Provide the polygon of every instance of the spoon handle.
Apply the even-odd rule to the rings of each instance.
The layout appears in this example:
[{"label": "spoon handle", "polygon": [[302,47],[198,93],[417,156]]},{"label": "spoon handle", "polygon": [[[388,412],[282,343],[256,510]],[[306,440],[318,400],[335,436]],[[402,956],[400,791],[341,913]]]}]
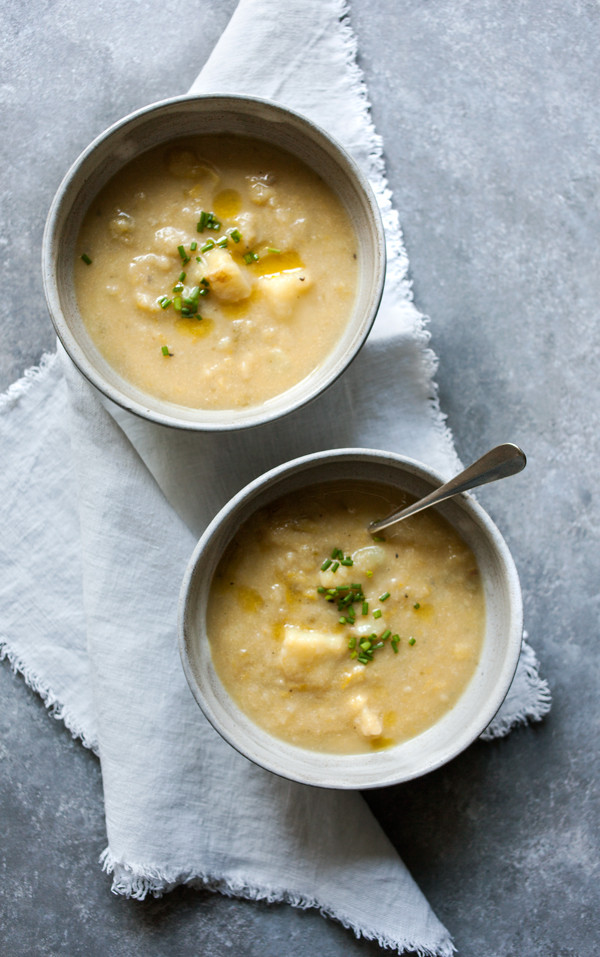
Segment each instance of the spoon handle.
[{"label": "spoon handle", "polygon": [[428,507],[467,490],[520,472],[526,466],[526,456],[519,447],[511,443],[505,443],[493,448],[452,479],[421,499],[409,506],[369,525],[369,532],[376,533]]}]

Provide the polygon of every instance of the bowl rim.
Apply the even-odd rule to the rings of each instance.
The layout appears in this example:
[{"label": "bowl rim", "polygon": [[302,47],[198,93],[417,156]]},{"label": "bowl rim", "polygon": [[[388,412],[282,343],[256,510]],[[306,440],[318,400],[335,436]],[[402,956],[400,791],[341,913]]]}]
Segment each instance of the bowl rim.
[{"label": "bowl rim", "polygon": [[[87,380],[105,396],[119,406],[137,416],[164,426],[195,432],[229,432],[258,426],[286,416],[317,398],[338,380],[350,366],[366,342],[378,312],[383,294],[386,272],[386,240],[381,212],[373,187],[350,153],[322,127],[303,114],[267,98],[231,93],[190,93],[159,100],[131,112],[113,123],[94,138],[69,167],[52,200],[43,232],[41,258],[42,282],[48,310],[57,336],[68,355]],[[202,101],[224,109],[229,105],[238,109],[246,103],[262,107],[282,116],[291,117],[297,129],[302,126],[314,143],[321,139],[326,142],[362,194],[369,213],[375,268],[369,309],[356,325],[355,335],[349,344],[348,355],[341,358],[327,376],[281,408],[269,408],[270,404],[313,378],[318,368],[284,392],[265,402],[251,407],[245,421],[237,421],[237,413],[244,413],[244,409],[222,410],[230,416],[223,421],[204,421],[177,415],[176,409],[181,408],[190,413],[190,408],[167,403],[174,410],[163,412],[130,395],[106,380],[86,354],[64,315],[54,266],[61,236],[61,219],[65,206],[77,196],[77,177],[99,148],[108,140],[130,125],[134,126],[145,117]],[[206,410],[197,409],[199,416]]]},{"label": "bowl rim", "polygon": [[[299,748],[262,729],[237,706],[218,678],[228,700],[247,725],[258,728],[261,735],[278,744],[285,753],[301,752],[304,757],[314,756],[314,769],[309,774],[292,772],[267,756],[239,733],[239,725],[232,722],[233,731],[223,724],[198,685],[191,662],[188,647],[194,639],[190,629],[194,597],[192,589],[199,561],[210,550],[223,523],[233,516],[237,519],[235,527],[247,520],[259,505],[252,505],[263,490],[276,489],[279,483],[292,474],[326,462],[348,463],[360,459],[383,465],[392,465],[430,483],[441,485],[446,480],[441,474],[418,460],[397,453],[367,448],[343,448],[310,453],[276,466],[251,481],[228,501],[212,520],[198,541],[190,558],[181,585],[178,606],[178,645],[183,668],[190,689],[203,714],[216,731],[238,752],[254,763],[282,777],[313,786],[347,790],[364,789],[396,785],[428,774],[457,757],[487,728],[506,698],[516,671],[522,646],[523,626],[522,596],[517,569],[507,544],[489,515],[468,492],[441,504],[440,513],[454,502],[482,530],[486,542],[499,562],[508,599],[506,619],[507,623],[504,659],[486,705],[477,711],[477,720],[471,717],[468,728],[436,758],[409,772],[381,774],[356,781],[340,779],[340,769],[346,773],[352,764],[357,766],[368,754],[339,755]],[[469,684],[457,702],[438,722],[418,735],[385,751],[390,753],[428,734],[455,709],[466,692]],[[217,563],[223,553],[225,545],[218,550]],[[315,475],[315,484],[324,480]]]}]

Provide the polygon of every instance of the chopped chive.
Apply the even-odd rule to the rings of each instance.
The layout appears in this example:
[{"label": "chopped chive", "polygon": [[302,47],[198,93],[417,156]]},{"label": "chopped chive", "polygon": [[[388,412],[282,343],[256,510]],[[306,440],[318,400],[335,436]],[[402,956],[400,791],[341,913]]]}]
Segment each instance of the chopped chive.
[{"label": "chopped chive", "polygon": [[408,644],[412,646],[413,645],[416,643],[416,639],[414,637],[410,637],[408,641]]},{"label": "chopped chive", "polygon": [[356,651],[352,651],[350,656],[352,659],[356,659],[358,654]]},{"label": "chopped chive", "polygon": [[318,586],[317,588],[317,592],[320,594],[324,594],[326,593],[326,589],[322,586]]},{"label": "chopped chive", "polygon": [[419,609],[421,607],[419,602],[415,602],[413,606],[414,609]]},{"label": "chopped chive", "polygon": [[372,570],[368,570],[367,569],[366,574],[368,578],[372,578],[373,574],[373,572]]},{"label": "chopped chive", "polygon": [[240,232],[236,227],[235,229],[231,230],[230,235],[232,239],[233,239],[235,243],[239,243],[242,237],[241,233]]},{"label": "chopped chive", "polygon": [[162,346],[161,351],[163,356],[168,356],[172,355],[169,350],[168,346],[164,345],[166,346]]},{"label": "chopped chive", "polygon": [[399,634],[398,636],[397,634],[392,637],[391,642],[392,647],[395,654],[399,653],[398,652],[398,646],[400,639]]},{"label": "chopped chive", "polygon": [[369,605],[368,601],[364,600],[362,604],[362,615],[364,616],[368,615]]},{"label": "chopped chive", "polygon": [[173,300],[173,305],[175,310],[177,311],[181,311],[182,305],[182,301],[181,296],[176,296]]},{"label": "chopped chive", "polygon": [[382,602],[386,601],[390,596],[390,592],[386,592],[380,596],[379,599]]},{"label": "chopped chive", "polygon": [[380,609],[376,609],[373,613],[373,617],[376,619],[378,619],[382,616],[382,612]]},{"label": "chopped chive", "polygon": [[360,647],[363,651],[367,651],[371,648],[372,642],[368,639],[364,639],[364,640],[360,642]]},{"label": "chopped chive", "polygon": [[277,255],[281,254],[281,250],[276,248],[271,247],[267,247],[267,252],[268,254]]},{"label": "chopped chive", "polygon": [[257,253],[252,251],[248,251],[243,257],[245,263],[249,265],[249,264],[259,261],[259,257]]},{"label": "chopped chive", "polygon": [[335,561],[337,562],[334,562],[331,568],[332,572],[334,572],[335,573],[339,567],[339,562]]},{"label": "chopped chive", "polygon": [[372,650],[376,650],[384,646],[384,643],[381,639],[380,641],[372,646]]},{"label": "chopped chive", "polygon": [[196,260],[198,263],[202,262],[202,257],[200,256],[196,256]]},{"label": "chopped chive", "polygon": [[373,537],[372,535],[373,541],[378,542],[384,542],[386,541],[385,537],[379,536],[374,535]]},{"label": "chopped chive", "polygon": [[218,247],[222,248],[226,248],[228,244],[228,238],[226,237],[222,237],[221,239],[217,240],[216,245]]},{"label": "chopped chive", "polygon": [[160,305],[163,310],[167,309],[171,304],[172,300],[166,296],[162,296],[158,301]]},{"label": "chopped chive", "polygon": [[83,261],[86,265],[90,265],[92,263],[92,259],[85,253],[81,255],[82,262]]},{"label": "chopped chive", "polygon": [[354,636],[349,639],[348,643],[348,647],[351,651],[352,650],[356,647],[356,637]]},{"label": "chopped chive", "polygon": [[200,280],[200,284],[206,286],[204,287],[208,287],[210,285],[209,280],[205,279],[207,278],[203,278]]},{"label": "chopped chive", "polygon": [[186,277],[186,275],[185,271],[182,271],[179,276],[179,282],[184,282]]},{"label": "chopped chive", "polygon": [[208,295],[209,290],[205,287],[203,287],[203,288],[199,290],[199,295],[204,297],[204,296]]},{"label": "chopped chive", "polygon": [[338,621],[341,624],[346,624],[348,623],[346,617],[343,617],[343,616],[339,618]]},{"label": "chopped chive", "polygon": [[189,257],[188,257],[184,247],[182,244],[177,247],[179,255],[184,263],[188,261],[189,261]]},{"label": "chopped chive", "polygon": [[213,240],[209,239],[203,245],[200,250],[202,254],[203,253],[206,252],[214,248],[215,244]]},{"label": "chopped chive", "polygon": [[332,564],[332,560],[330,559],[326,559],[321,566],[321,571],[326,571]]},{"label": "chopped chive", "polygon": [[182,317],[188,318],[193,316],[194,312],[188,308],[186,307],[182,307],[181,312]]},{"label": "chopped chive", "polygon": [[197,243],[198,242],[194,241],[190,244],[190,250],[192,251],[196,251],[197,247]]},{"label": "chopped chive", "polygon": [[341,559],[340,564],[344,566],[350,567],[354,565],[352,558],[349,556],[344,557],[346,558]]},{"label": "chopped chive", "polygon": [[381,641],[385,641],[389,638],[391,634],[391,630],[387,628],[381,636]]}]

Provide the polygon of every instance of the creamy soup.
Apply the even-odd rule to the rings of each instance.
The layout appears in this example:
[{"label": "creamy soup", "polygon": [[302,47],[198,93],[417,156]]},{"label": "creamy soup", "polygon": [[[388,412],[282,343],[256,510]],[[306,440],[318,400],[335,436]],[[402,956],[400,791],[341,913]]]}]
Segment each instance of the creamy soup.
[{"label": "creamy soup", "polygon": [[78,240],[74,277],[79,308],[90,335],[107,360],[120,374],[145,392],[190,408],[223,409],[253,406],[283,392],[310,374],[330,354],[349,318],[356,290],[357,248],[355,233],[340,201],[312,170],[282,150],[242,137],[206,136],[151,150],[129,164],[100,192],[86,215]]},{"label": "creamy soup", "polygon": [[335,753],[352,753],[384,748],[419,734],[440,719],[457,701],[473,675],[479,659],[485,624],[485,603],[478,567],[472,552],[452,528],[432,510],[413,516],[379,537],[366,532],[368,523],[411,501],[396,490],[348,482],[341,485],[324,484],[283,498],[256,513],[239,531],[220,563],[212,583],[206,620],[212,656],[219,678],[243,711],[267,731],[300,747]]}]

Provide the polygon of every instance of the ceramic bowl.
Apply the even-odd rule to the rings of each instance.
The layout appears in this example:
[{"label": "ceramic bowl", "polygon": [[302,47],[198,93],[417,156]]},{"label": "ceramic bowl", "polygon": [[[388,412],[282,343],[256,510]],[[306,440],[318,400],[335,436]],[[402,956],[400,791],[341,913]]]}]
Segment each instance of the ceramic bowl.
[{"label": "ceramic bowl", "polygon": [[[185,96],[158,103],[130,115],[107,130],[82,153],[64,179],[50,209],[43,242],[42,268],[46,300],[59,339],[81,372],[110,399],[130,411],[161,424],[193,430],[230,430],[260,424],[288,413],[317,396],[343,372],[361,348],[373,323],[382,293],[385,270],[385,242],[378,206],[369,184],[351,158],[327,134],[304,117],[266,101],[237,96]],[[139,154],[161,144],[199,133],[229,133],[254,137],[288,151],[312,168],[337,194],[352,221],[357,236],[359,269],[357,294],[349,322],[331,354],[309,376],[285,392],[256,407],[233,410],[205,410],[188,408],[149,396],[122,378],[101,355],[88,333],[79,312],[74,289],[73,267],[76,256],[76,242],[83,218],[95,195],[119,169]]]},{"label": "ceramic bowl", "polygon": [[522,603],[517,573],[507,546],[494,524],[472,497],[463,494],[436,507],[474,552],[481,574],[486,599],[486,626],[481,656],[475,674],[454,707],[433,726],[412,739],[383,750],[351,755],[324,754],[294,746],[270,735],[244,714],[225,690],[213,666],[206,627],[206,607],[212,579],[220,559],[237,529],[253,512],[282,495],[325,481],[362,480],[398,487],[420,498],[442,483],[442,478],[424,465],[391,453],[368,450],[338,450],[318,453],[295,460],[273,470],[248,485],[221,510],[201,538],[190,561],[181,589],[179,640],[184,671],[193,694],[206,717],[231,745],[257,764],[287,778],[317,786],[353,789],[380,787],[406,781],[436,769],[463,751],[488,726],[508,692],[518,662],[522,635]]}]

